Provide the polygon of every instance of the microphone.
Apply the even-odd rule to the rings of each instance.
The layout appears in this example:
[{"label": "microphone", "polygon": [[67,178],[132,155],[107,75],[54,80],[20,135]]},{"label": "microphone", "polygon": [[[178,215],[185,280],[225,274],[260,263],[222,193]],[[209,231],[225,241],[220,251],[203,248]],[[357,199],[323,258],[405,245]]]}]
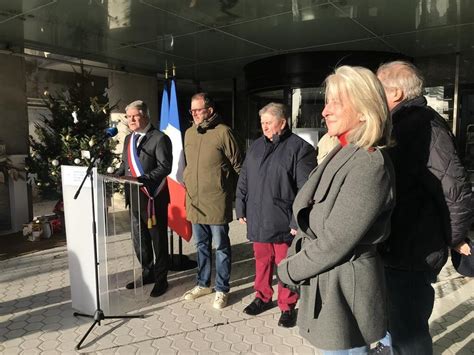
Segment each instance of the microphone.
[{"label": "microphone", "polygon": [[118,129],[115,127],[110,127],[106,129],[105,129],[104,133],[105,131],[106,138],[111,138],[117,135],[118,133]]},{"label": "microphone", "polygon": [[118,133],[118,129],[115,127],[109,127],[104,130],[104,135],[94,146],[98,147],[105,143],[107,140],[117,135]]}]

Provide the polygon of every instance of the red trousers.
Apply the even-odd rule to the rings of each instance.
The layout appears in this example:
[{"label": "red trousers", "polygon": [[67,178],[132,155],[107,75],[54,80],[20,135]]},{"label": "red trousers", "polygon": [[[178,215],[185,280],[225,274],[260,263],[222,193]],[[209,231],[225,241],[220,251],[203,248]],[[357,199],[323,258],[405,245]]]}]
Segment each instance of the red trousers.
[{"label": "red trousers", "polygon": [[[289,244],[285,243],[264,243],[254,242],[253,247],[255,259],[256,271],[254,287],[256,293],[256,297],[265,302],[271,301],[274,292],[272,286],[273,273],[274,265],[278,265],[287,255]],[[298,295],[286,288],[278,281],[278,305],[281,311],[287,311],[294,308],[298,299]]]}]

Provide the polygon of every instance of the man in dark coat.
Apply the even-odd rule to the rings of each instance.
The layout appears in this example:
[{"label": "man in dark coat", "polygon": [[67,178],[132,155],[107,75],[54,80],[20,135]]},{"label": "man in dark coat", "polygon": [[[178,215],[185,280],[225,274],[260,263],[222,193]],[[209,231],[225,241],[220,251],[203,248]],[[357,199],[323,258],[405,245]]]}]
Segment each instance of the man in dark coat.
[{"label": "man in dark coat", "polygon": [[445,120],[434,110],[427,105],[427,101],[422,95],[423,79],[416,67],[407,62],[397,61],[382,65],[378,70],[377,75],[384,87],[393,123],[392,137],[395,142],[394,147],[388,150],[396,171],[396,203],[391,222],[391,234],[381,250],[384,259],[389,301],[389,330],[392,335],[394,350],[401,354],[432,354],[432,344],[428,321],[434,305],[434,291],[431,285],[447,260],[449,247],[464,253],[470,253],[469,245],[465,242],[472,219],[472,212],[470,207],[471,193],[471,184],[457,154],[453,136]]},{"label": "man in dark coat", "polygon": [[[135,194],[126,194],[127,204],[131,205],[132,227],[132,237],[136,254],[142,265],[142,282],[133,281],[126,285],[127,290],[143,284],[156,283],[149,296],[157,297],[165,293],[168,286],[167,277],[169,262],[167,229],[169,194],[166,182],[166,176],[171,172],[172,162],[172,146],[169,137],[153,127],[150,122],[150,118],[147,106],[143,101],[138,100],[129,104],[126,108],[126,115],[128,126],[132,133],[125,137],[121,166],[116,173],[121,176],[136,176],[139,182],[143,183],[146,190],[140,189],[138,202]],[[141,169],[143,173],[135,173]],[[157,220],[154,226],[153,219]],[[134,143],[134,147],[129,146]]]},{"label": "man in dark coat", "polygon": [[[256,265],[256,273],[254,287],[256,294],[255,300],[244,309],[244,313],[252,315],[260,314],[271,306],[273,293],[272,282],[274,264],[278,265],[282,259],[286,258],[288,248],[296,234],[296,224],[292,212],[292,205],[297,192],[306,181],[309,174],[316,164],[316,156],[314,148],[304,140],[291,132],[287,125],[287,109],[283,104],[271,103],[259,110],[263,135],[252,144],[247,153],[238,182],[236,196],[236,214],[240,222],[247,225],[248,239],[253,242],[253,246]],[[289,328],[295,324],[296,316],[294,309],[298,295],[279,283],[278,288],[278,305],[282,312],[278,325]]]}]

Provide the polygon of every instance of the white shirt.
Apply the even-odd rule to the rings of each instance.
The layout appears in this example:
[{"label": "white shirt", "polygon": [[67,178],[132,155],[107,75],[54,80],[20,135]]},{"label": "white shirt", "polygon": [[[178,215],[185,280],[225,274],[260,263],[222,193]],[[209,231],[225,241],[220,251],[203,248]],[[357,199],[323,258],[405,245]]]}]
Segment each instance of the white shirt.
[{"label": "white shirt", "polygon": [[143,138],[146,134],[150,128],[151,127],[151,123],[147,123],[149,124],[142,130],[138,130],[134,132],[137,136],[136,145],[138,147]]}]

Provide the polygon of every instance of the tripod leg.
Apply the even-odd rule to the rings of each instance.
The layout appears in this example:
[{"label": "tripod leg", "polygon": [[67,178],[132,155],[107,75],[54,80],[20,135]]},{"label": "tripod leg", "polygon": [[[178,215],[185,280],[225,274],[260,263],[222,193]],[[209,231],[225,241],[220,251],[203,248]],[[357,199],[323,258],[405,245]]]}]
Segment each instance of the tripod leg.
[{"label": "tripod leg", "polygon": [[76,347],[76,350],[79,350],[82,344],[86,338],[92,330],[95,325],[100,321],[96,320],[93,323],[84,335]]}]

